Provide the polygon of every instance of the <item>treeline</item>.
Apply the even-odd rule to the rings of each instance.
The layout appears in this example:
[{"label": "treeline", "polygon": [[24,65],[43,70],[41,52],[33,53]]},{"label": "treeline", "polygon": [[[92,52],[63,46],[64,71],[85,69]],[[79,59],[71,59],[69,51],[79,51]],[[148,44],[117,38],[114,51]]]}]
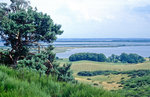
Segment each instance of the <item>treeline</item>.
[{"label": "treeline", "polygon": [[107,61],[107,59],[105,55],[101,53],[102,54],[90,53],[76,53],[78,54],[74,54],[69,57],[69,60],[72,61],[76,61],[85,60],[96,61],[103,62]]},{"label": "treeline", "polygon": [[114,75],[123,74],[128,74],[128,76],[132,78],[145,76],[150,75],[150,70],[140,70],[126,71],[115,71],[108,70],[104,71],[84,71],[78,72],[78,75],[81,76],[94,76],[101,75],[105,75],[116,74]]},{"label": "treeline", "polygon": [[74,61],[87,60],[93,61],[104,62],[108,62],[119,63],[117,62],[126,63],[141,63],[145,62],[145,61],[144,57],[140,56],[141,55],[131,53],[131,54],[122,53],[122,54],[118,56],[119,55],[116,55],[112,54],[111,56],[107,58],[104,54],[100,53],[101,54],[91,53],[78,53],[71,55],[69,58],[70,61]]}]

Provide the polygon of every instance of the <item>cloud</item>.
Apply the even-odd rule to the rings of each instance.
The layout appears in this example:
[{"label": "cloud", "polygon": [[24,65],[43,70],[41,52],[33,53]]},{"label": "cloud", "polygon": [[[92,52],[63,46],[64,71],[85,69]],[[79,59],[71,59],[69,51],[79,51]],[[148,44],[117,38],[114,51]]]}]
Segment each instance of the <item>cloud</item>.
[{"label": "cloud", "polygon": [[[141,7],[145,6],[150,5],[150,0],[48,0],[31,0],[32,3],[33,1],[33,5],[37,5],[40,10],[44,10],[49,13],[52,13],[58,16],[63,14],[56,13],[57,10],[65,12],[73,12],[77,19],[86,20],[93,20],[101,22],[101,21],[109,19],[114,19],[118,18],[119,15],[123,14],[129,14],[133,9],[137,7]],[[69,9],[68,11],[64,11],[63,8],[64,7],[65,7]]]},{"label": "cloud", "polygon": [[[51,16],[55,23],[62,24],[62,29],[65,31],[62,37],[112,37],[141,37],[150,37],[150,34],[148,34],[150,31],[150,0],[30,0],[32,6],[37,6],[38,10],[48,14]],[[4,1],[6,0],[1,0]],[[87,32],[86,36],[85,35]]]},{"label": "cloud", "polygon": [[[102,22],[106,20],[111,20],[116,19],[123,18],[123,16],[129,16],[133,15],[134,16],[136,14],[137,15],[141,13],[135,14],[138,11],[142,8],[141,12],[148,8],[146,8],[144,7],[149,6],[150,6],[150,0],[29,0],[31,1],[31,5],[35,6],[41,11],[43,11],[49,14],[58,22],[62,22],[63,20],[68,21],[69,24],[71,22],[69,21],[76,19],[77,21],[81,21],[85,20],[85,21],[89,20],[93,20],[97,21]],[[1,0],[1,2],[8,1],[10,0]],[[59,18],[61,17],[62,19]]]},{"label": "cloud", "polygon": [[150,14],[149,12],[150,0],[31,0],[31,4],[38,7],[38,9],[47,13],[51,15],[52,19],[57,23],[58,23],[62,24],[65,31],[62,37],[150,37],[150,33],[149,35],[150,29]]}]

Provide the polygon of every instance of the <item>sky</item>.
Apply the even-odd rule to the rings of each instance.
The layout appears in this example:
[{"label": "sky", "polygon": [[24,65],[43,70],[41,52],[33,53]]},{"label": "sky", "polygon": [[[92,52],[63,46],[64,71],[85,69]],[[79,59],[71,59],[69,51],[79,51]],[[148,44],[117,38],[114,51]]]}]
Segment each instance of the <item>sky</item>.
[{"label": "sky", "polygon": [[[31,4],[33,7],[37,7],[38,11],[41,11],[50,15],[54,22],[54,23],[63,25],[62,26],[62,30],[64,30],[64,33],[60,36],[58,37],[63,38],[150,38],[150,0],[30,0]],[[1,1],[8,1],[6,0],[0,0]]]}]

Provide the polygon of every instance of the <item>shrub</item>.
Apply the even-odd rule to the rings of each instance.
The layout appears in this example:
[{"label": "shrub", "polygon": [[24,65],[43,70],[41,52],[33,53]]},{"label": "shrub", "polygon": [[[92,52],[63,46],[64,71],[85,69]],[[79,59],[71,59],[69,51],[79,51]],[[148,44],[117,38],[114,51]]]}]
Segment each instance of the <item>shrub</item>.
[{"label": "shrub", "polygon": [[13,63],[9,56],[9,52],[6,50],[0,49],[0,62],[1,64],[10,65]]}]

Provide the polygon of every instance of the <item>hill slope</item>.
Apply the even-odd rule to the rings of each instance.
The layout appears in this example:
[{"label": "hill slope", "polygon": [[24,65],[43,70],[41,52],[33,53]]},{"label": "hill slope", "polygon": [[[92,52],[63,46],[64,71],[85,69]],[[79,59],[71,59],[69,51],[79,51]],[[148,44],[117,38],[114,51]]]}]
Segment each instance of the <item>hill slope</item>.
[{"label": "hill slope", "polygon": [[98,89],[90,86],[88,85],[78,84],[74,84],[70,83],[60,82],[56,81],[56,78],[49,76],[48,78],[46,75],[42,75],[41,78],[38,73],[34,71],[26,70],[28,69],[16,70],[12,69],[5,66],[0,66],[0,97],[123,97],[118,94],[113,92],[106,91],[102,89]]}]

